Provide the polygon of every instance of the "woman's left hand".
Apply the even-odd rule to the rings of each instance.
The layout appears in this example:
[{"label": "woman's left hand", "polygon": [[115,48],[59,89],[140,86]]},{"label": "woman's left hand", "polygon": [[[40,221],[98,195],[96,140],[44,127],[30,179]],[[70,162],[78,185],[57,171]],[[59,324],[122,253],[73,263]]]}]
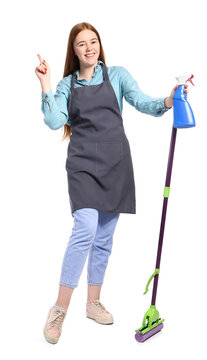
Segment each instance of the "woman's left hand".
[{"label": "woman's left hand", "polygon": [[[164,101],[164,103],[167,108],[171,108],[173,105],[173,97],[177,89],[178,85],[178,83],[172,90],[170,96],[165,98]],[[186,90],[185,88],[184,92],[186,92],[186,99],[187,97],[188,90],[187,89],[188,85],[185,85]]]}]

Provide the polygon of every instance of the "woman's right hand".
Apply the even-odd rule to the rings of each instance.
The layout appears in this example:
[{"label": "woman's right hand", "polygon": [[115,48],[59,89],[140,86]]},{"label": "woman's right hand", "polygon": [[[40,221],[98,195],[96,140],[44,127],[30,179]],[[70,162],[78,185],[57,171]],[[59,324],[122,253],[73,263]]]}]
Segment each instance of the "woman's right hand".
[{"label": "woman's right hand", "polygon": [[38,53],[37,55],[40,61],[39,67],[38,65],[35,69],[35,72],[40,81],[44,83],[45,82],[50,82],[50,69],[48,63],[44,60],[43,59]]}]

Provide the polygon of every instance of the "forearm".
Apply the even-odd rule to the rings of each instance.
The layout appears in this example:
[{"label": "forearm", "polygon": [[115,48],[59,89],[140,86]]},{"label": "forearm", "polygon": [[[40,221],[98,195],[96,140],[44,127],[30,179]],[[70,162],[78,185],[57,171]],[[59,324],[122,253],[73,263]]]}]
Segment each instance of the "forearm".
[{"label": "forearm", "polygon": [[[41,84],[42,91],[44,94],[51,90],[51,85],[50,80],[48,81],[42,81]],[[49,111],[50,109],[49,104],[47,104],[48,106]]]},{"label": "forearm", "polygon": [[173,99],[171,97],[167,97],[164,99],[164,103],[165,107],[170,108],[172,108],[173,104]]},{"label": "forearm", "polygon": [[44,115],[44,121],[45,123],[50,129],[55,130],[59,129],[60,128],[67,123],[67,116],[63,113],[58,110],[54,103],[51,111],[47,111],[43,109]]},{"label": "forearm", "polygon": [[165,106],[164,97],[154,98],[148,95],[143,93],[142,94],[141,90],[139,95],[136,91],[133,98],[132,95],[130,98],[125,96],[126,101],[130,103],[133,106],[139,111],[143,113],[157,117],[162,116],[169,108]]},{"label": "forearm", "polygon": [[[61,109],[56,102],[55,98],[56,95],[56,100],[57,99],[57,95],[56,94],[54,97],[52,90],[49,90],[45,92],[42,91],[42,100],[41,109],[44,115],[44,121],[50,128],[54,130],[58,129],[64,125],[67,121],[68,117],[67,116],[66,111],[61,111]],[[47,90],[47,89],[48,88],[44,89]]]},{"label": "forearm", "polygon": [[56,88],[55,95],[51,89],[50,79],[41,83],[42,91],[41,97],[42,97],[41,109],[44,115],[44,120],[45,124],[49,126],[50,128],[54,130],[58,129],[67,123],[67,121],[69,125],[68,118],[68,102],[70,94],[68,87],[68,83],[67,78],[62,78],[59,82]]},{"label": "forearm", "polygon": [[45,93],[46,93],[51,90],[51,85],[50,80],[48,81],[42,81],[41,84],[42,92]]}]

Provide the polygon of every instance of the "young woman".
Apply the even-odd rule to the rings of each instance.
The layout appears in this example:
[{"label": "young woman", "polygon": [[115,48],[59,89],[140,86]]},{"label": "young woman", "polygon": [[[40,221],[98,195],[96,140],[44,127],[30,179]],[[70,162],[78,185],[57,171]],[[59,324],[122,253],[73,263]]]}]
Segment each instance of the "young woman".
[{"label": "young woman", "polygon": [[52,129],[58,129],[64,127],[63,139],[69,139],[66,164],[69,197],[72,215],[74,219],[74,227],[64,255],[59,285],[59,293],[55,304],[50,308],[44,330],[44,336],[49,343],[57,343],[61,334],[63,324],[74,288],[76,288],[86,260],[88,255],[88,297],[86,305],[86,316],[93,319],[102,324],[113,324],[113,317],[100,301],[100,293],[109,257],[111,253],[114,232],[120,213],[136,214],[135,189],[133,167],[129,143],[125,133],[122,116],[122,97],[139,111],[155,116],[162,116],[167,110],[173,106],[173,98],[177,85],[172,90],[170,96],[163,98],[153,98],[143,93],[129,72],[122,66],[106,67],[104,52],[98,31],[88,23],[84,22],[74,26],[70,32],[65,63],[63,78],[58,84],[54,96],[51,89],[49,64],[38,54],[40,65],[36,67],[35,72],[41,83],[42,91],[42,109],[45,123]]}]

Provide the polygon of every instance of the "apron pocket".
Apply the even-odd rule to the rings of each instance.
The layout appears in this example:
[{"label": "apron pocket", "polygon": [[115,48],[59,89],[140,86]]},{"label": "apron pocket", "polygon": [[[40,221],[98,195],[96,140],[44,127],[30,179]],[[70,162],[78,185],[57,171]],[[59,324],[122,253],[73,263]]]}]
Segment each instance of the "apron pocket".
[{"label": "apron pocket", "polygon": [[94,142],[83,142],[75,143],[70,142],[68,146],[67,158],[66,163],[66,168],[77,170],[90,171],[95,171],[96,167],[96,143]]},{"label": "apron pocket", "polygon": [[102,142],[97,143],[96,156],[96,169],[97,171],[102,170],[107,170],[114,167],[122,160],[123,154],[123,146],[122,141],[117,143],[112,143]]}]

